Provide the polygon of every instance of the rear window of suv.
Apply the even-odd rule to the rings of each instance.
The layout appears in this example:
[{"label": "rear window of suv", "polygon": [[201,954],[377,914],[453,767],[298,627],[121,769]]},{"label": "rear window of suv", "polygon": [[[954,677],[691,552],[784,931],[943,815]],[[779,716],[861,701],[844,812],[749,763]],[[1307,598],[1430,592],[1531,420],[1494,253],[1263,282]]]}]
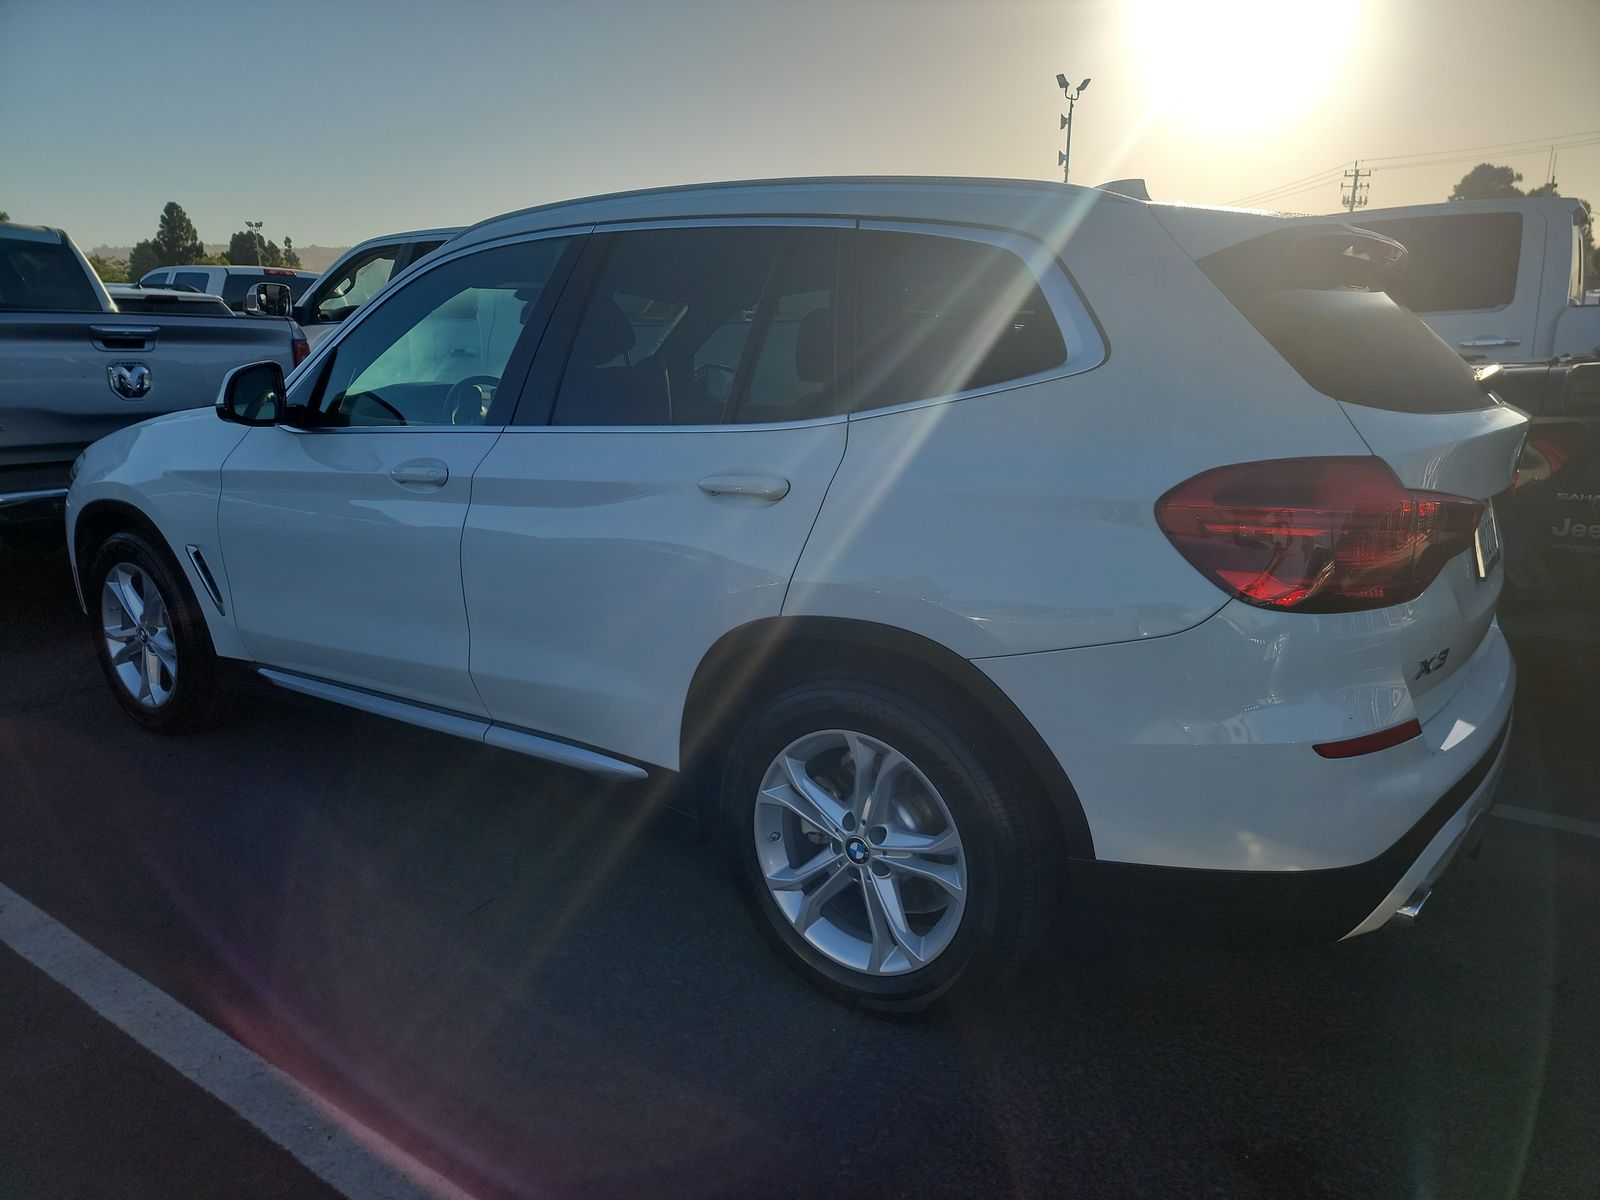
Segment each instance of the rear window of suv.
[{"label": "rear window of suv", "polygon": [[1340,226],[1283,228],[1198,259],[1200,268],[1277,352],[1315,389],[1340,401],[1397,412],[1457,412],[1492,407],[1495,402],[1479,385],[1470,367],[1415,314],[1384,290],[1389,281],[1383,266],[1399,254],[1392,246]]},{"label": "rear window of suv", "polygon": [[1060,328],[1031,270],[1018,256],[1001,247],[961,238],[884,230],[861,230],[856,234],[855,267],[854,372],[857,410],[880,408],[1003,384],[1053,369],[1067,360],[1067,348]]},{"label": "rear window of suv", "polygon": [[1467,213],[1451,215],[1362,222],[1363,226],[1403,244],[1408,252],[1408,262],[1398,278],[1389,282],[1386,289],[1397,302],[1416,312],[1482,311],[1500,308],[1512,302],[1515,294],[1522,240],[1522,215],[1517,213]]}]

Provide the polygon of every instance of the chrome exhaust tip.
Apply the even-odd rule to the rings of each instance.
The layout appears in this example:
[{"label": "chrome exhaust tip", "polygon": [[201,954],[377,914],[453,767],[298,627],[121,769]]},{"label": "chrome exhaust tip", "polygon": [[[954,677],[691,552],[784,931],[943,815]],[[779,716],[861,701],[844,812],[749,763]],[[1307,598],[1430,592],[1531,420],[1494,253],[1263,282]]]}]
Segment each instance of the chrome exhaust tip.
[{"label": "chrome exhaust tip", "polygon": [[1413,893],[1409,900],[1394,913],[1388,923],[1397,926],[1409,926],[1415,923],[1431,895],[1431,887],[1425,887]]}]

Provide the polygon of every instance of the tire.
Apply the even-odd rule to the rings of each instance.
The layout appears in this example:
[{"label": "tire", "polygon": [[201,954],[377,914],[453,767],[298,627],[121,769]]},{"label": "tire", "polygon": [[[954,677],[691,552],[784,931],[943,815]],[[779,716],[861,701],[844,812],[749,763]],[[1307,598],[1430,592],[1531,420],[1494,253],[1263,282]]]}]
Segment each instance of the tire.
[{"label": "tire", "polygon": [[[216,725],[230,714],[233,696],[222,686],[222,671],[193,592],[169,552],[140,533],[124,532],[112,535],[97,549],[87,575],[86,599],[100,664],[113,694],[125,712],[146,729],[167,734],[193,733]],[[131,655],[130,661],[113,662],[113,649]]]},{"label": "tire", "polygon": [[[887,1014],[959,1008],[1014,972],[1039,943],[1045,918],[1051,839],[1042,827],[1038,800],[1014,767],[1010,749],[988,733],[959,699],[838,675],[795,683],[768,701],[734,736],[721,771],[718,823],[735,875],[760,929],[813,984],[849,1003]],[[872,783],[887,762],[878,800],[860,801],[871,788],[858,781],[858,760]],[[783,759],[806,764],[801,782]],[[893,946],[882,950],[885,931]]]}]

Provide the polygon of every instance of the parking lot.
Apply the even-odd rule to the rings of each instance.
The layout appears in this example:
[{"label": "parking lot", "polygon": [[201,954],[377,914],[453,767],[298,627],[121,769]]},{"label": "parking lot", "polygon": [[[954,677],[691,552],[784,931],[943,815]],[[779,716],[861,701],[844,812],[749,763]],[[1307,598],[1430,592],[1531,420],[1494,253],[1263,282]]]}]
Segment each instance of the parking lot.
[{"label": "parking lot", "polygon": [[[714,848],[645,797],[499,752],[286,695],[251,699],[237,723],[195,740],[168,740],[141,732],[115,708],[83,636],[62,560],[0,559],[0,883],[290,1077],[333,1128],[357,1128],[381,1157],[401,1151],[473,1196],[988,1195],[1330,1197],[1570,1197],[1593,1194],[1600,1171],[1600,928],[1596,622],[1553,612],[1507,617],[1522,671],[1516,734],[1499,799],[1519,811],[1491,823],[1480,857],[1454,867],[1417,926],[1331,947],[1265,952],[1165,944],[1145,934],[1099,938],[1042,966],[1027,984],[948,1022],[894,1023],[853,1013],[818,995],[771,954],[739,907]],[[226,1105],[140,1046],[28,960],[0,945],[0,1195],[332,1195],[331,1187]]]}]

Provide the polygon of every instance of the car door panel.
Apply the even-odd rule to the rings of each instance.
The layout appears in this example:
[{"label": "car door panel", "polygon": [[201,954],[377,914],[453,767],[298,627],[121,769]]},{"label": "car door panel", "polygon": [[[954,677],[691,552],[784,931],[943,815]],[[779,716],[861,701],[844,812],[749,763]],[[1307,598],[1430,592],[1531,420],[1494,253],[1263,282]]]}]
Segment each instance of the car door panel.
[{"label": "car door panel", "polygon": [[845,449],[847,407],[836,376],[835,313],[848,221],[830,220],[729,221],[658,222],[592,238],[532,369],[516,418],[537,423],[511,426],[478,468],[461,550],[474,682],[495,722],[546,733],[668,768],[677,768],[683,700],[702,656],[731,628],[780,613],[790,578]]},{"label": "car door panel", "polygon": [[484,712],[465,668],[468,632],[457,557],[474,474],[500,430],[296,430],[272,427],[253,430],[225,464],[218,522],[224,558],[236,603],[235,622],[252,657],[264,663],[464,712]]},{"label": "car door panel", "polygon": [[[805,426],[598,432],[552,428],[510,429],[479,466],[461,554],[472,631],[471,666],[476,686],[494,720],[597,746],[638,760],[676,768],[683,699],[702,656],[726,632],[749,621],[778,615],[802,547],[844,451],[846,430],[843,419]],[[782,498],[702,490],[701,479],[751,474],[787,481]]]}]

